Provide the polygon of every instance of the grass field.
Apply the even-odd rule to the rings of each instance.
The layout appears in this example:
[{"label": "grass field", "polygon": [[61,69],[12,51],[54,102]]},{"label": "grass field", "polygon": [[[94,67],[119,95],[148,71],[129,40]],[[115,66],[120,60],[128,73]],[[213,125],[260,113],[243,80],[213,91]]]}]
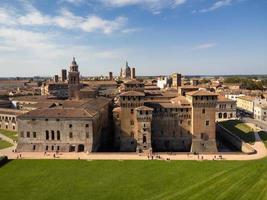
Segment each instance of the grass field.
[{"label": "grass field", "polygon": [[264,143],[267,149],[267,132],[263,131],[261,131],[258,133],[261,139]]},{"label": "grass field", "polygon": [[247,125],[244,123],[240,121],[236,120],[230,120],[226,121],[220,122],[221,126],[222,124],[223,126],[234,134],[235,134],[244,141],[251,144],[255,143],[255,136],[252,128]]},{"label": "grass field", "polygon": [[0,133],[12,139],[13,140],[17,141],[18,139],[18,137],[17,132],[11,131],[0,129]]},{"label": "grass field", "polygon": [[2,140],[0,140],[0,150],[3,149],[13,146],[14,145],[6,141]]},{"label": "grass field", "polygon": [[248,200],[252,199],[263,200],[267,199],[267,159],[255,161],[158,161],[108,161],[62,160],[18,160],[12,161],[0,168],[0,200],[7,200],[42,199],[56,200],[60,199],[81,200],[99,199],[118,200],[136,199],[141,200],[166,200],[168,199],[191,200],[195,199],[200,200]]}]

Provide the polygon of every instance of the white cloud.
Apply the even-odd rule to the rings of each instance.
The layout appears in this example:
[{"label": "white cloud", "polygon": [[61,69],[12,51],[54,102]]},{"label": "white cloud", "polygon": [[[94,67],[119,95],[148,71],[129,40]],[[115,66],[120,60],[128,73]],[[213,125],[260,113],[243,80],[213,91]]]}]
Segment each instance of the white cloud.
[{"label": "white cloud", "polygon": [[200,12],[207,12],[212,11],[218,9],[222,7],[228,6],[232,4],[233,0],[221,0],[216,2],[214,4],[208,8],[200,10]]},{"label": "white cloud", "polygon": [[174,8],[185,3],[186,3],[187,0],[100,0],[104,5],[112,7],[120,7],[138,5],[136,6],[141,6],[150,10],[155,14],[159,14],[161,9],[168,8]]},{"label": "white cloud", "polygon": [[107,34],[113,33],[115,31],[119,30],[124,27],[127,21],[127,17],[120,16],[112,20],[102,18],[98,16],[93,15],[85,16],[87,17],[78,16],[74,14],[66,9],[60,10],[59,15],[54,16],[44,15],[38,10],[28,4],[25,6],[26,10],[26,14],[20,15],[15,12],[11,9],[7,9],[1,8],[0,11],[0,24],[10,26],[18,25],[27,26],[52,26],[59,27],[65,29],[77,29],[81,30],[85,32],[93,32],[98,31]]},{"label": "white cloud", "polygon": [[89,16],[84,22],[80,24],[80,28],[84,31],[88,32],[92,32],[96,30],[100,30],[107,34],[114,32],[114,31],[119,29],[124,25],[127,20],[127,18],[123,17],[118,17],[116,18],[112,21],[105,20],[96,16]]},{"label": "white cloud", "polygon": [[[54,73],[62,67],[62,64],[67,63],[71,60],[72,56],[76,56],[79,62],[82,66],[86,66],[91,63],[97,63],[101,60],[105,60],[108,64],[112,59],[113,61],[126,56],[126,49],[105,49],[94,46],[80,44],[76,44],[73,38],[68,39],[65,35],[47,32],[46,33],[29,31],[16,28],[0,28],[0,54],[1,52],[0,64],[11,66],[6,74],[12,74],[14,71],[14,76],[17,70],[22,67],[25,67],[25,75],[48,75],[52,72]],[[62,37],[64,37],[64,43],[61,43]],[[20,71],[24,73],[24,70]]]},{"label": "white cloud", "polygon": [[122,33],[127,34],[137,32],[141,30],[140,28],[128,28],[130,29],[125,29],[121,31]]},{"label": "white cloud", "polygon": [[201,44],[196,46],[192,48],[192,50],[196,50],[207,49],[215,47],[217,44],[215,43],[203,43],[205,44]]},{"label": "white cloud", "polygon": [[60,3],[63,3],[64,2],[76,5],[78,5],[84,2],[84,0],[60,0]]}]

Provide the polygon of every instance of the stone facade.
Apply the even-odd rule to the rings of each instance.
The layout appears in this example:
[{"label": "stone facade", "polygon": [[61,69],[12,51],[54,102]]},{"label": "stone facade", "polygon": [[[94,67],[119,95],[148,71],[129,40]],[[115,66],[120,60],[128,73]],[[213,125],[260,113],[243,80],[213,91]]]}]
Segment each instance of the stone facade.
[{"label": "stone facade", "polygon": [[172,76],[172,87],[177,88],[181,86],[182,82],[181,78],[181,74],[175,73],[173,73]]},{"label": "stone facade", "polygon": [[254,110],[254,103],[255,97],[247,96],[239,96],[241,97],[237,97],[237,107],[238,109],[248,113],[251,114],[253,114]]},{"label": "stone facade", "polygon": [[115,125],[115,142],[121,151],[135,151],[139,152],[148,151],[180,151],[203,152],[216,152],[217,150],[215,136],[215,116],[217,101],[217,95],[211,92],[198,90],[186,94],[186,97],[180,95],[175,98],[171,97],[168,99],[154,96],[152,100],[150,96],[146,96],[146,92],[142,92],[138,86],[138,84],[135,84],[130,91],[124,92],[120,94],[120,107],[114,109],[113,114]]},{"label": "stone facade", "polygon": [[63,152],[80,151],[90,152],[97,151],[105,134],[109,129],[109,112],[110,100],[103,98],[97,98],[99,99],[94,99],[79,101],[66,101],[62,104],[58,104],[49,108],[36,109],[29,112],[18,117],[18,135],[19,133],[17,151],[49,151],[54,152],[59,151]]},{"label": "stone facade", "polygon": [[14,109],[0,109],[0,129],[8,130],[13,131],[17,131],[17,117],[22,114],[26,112]]},{"label": "stone facade", "polygon": [[220,121],[224,120],[235,119],[236,117],[236,101],[234,100],[229,99],[223,96],[218,96],[218,101],[216,107],[216,121]]}]

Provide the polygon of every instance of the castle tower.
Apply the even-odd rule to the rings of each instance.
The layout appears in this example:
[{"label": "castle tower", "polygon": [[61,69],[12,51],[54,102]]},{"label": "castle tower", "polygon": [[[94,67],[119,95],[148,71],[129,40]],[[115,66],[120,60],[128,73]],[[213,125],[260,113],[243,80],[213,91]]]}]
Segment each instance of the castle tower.
[{"label": "castle tower", "polygon": [[135,109],[135,112],[137,124],[137,146],[136,151],[141,153],[142,152],[150,153],[152,152],[151,137],[151,129],[152,113],[153,109],[145,106],[142,106]]},{"label": "castle tower", "polygon": [[113,80],[113,73],[111,72],[109,72],[109,80]]},{"label": "castle tower", "polygon": [[62,69],[61,72],[61,78],[62,82],[65,82],[67,79],[67,70],[66,69]]},{"label": "castle tower", "polygon": [[217,99],[217,94],[202,90],[197,90],[199,91],[195,91],[187,93],[187,99],[191,102],[192,106],[192,114],[191,118],[192,124],[192,139],[191,152],[195,152],[199,153],[204,152],[217,152],[216,139],[216,125],[215,118]]},{"label": "castle tower", "polygon": [[132,67],[131,70],[131,79],[135,79],[136,77],[135,72],[135,68]]},{"label": "castle tower", "polygon": [[144,96],[145,96],[143,92],[131,91],[127,91],[129,92],[125,92],[120,95],[120,105],[121,109],[120,114],[120,127],[119,140],[121,140],[116,143],[120,143],[120,151],[129,151],[136,152],[138,134],[137,131],[137,122],[136,118],[135,109],[136,108],[144,105]]},{"label": "castle tower", "polygon": [[181,86],[181,74],[175,73],[173,73],[172,76],[172,86],[173,88],[177,88]]},{"label": "castle tower", "polygon": [[80,73],[78,69],[78,66],[75,60],[75,57],[73,57],[73,60],[70,66],[70,69],[68,73],[68,77],[69,93],[69,98],[72,99],[79,99],[80,87]]}]

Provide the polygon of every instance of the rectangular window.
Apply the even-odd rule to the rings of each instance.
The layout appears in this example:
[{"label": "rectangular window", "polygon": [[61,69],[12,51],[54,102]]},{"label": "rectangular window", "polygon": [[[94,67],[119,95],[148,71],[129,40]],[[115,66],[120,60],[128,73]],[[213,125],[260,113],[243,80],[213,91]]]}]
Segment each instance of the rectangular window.
[{"label": "rectangular window", "polygon": [[24,137],[24,132],[22,130],[20,133],[20,137],[24,138],[22,137]]},{"label": "rectangular window", "polygon": [[27,132],[27,138],[31,137],[30,136],[30,132]]},{"label": "rectangular window", "polygon": [[89,138],[90,137],[89,132],[86,132],[86,138]]},{"label": "rectangular window", "polygon": [[33,145],[33,151],[35,151],[36,147],[36,145]]},{"label": "rectangular window", "polygon": [[60,121],[60,119],[56,119],[56,121]]},{"label": "rectangular window", "polygon": [[131,114],[134,114],[134,110],[132,108],[131,110]]},{"label": "rectangular window", "polygon": [[73,133],[71,131],[69,134],[69,138],[73,138]]},{"label": "rectangular window", "polygon": [[210,122],[209,124],[209,121],[206,121],[206,126],[209,126]]},{"label": "rectangular window", "polygon": [[69,124],[69,128],[72,128],[72,124]]},{"label": "rectangular window", "polygon": [[36,138],[36,132],[33,132],[33,138]]},{"label": "rectangular window", "polygon": [[205,114],[205,109],[202,109],[202,114]]},{"label": "rectangular window", "polygon": [[191,125],[191,120],[188,120],[188,125]]},{"label": "rectangular window", "polygon": [[85,127],[88,128],[89,126],[89,124],[86,124]]},{"label": "rectangular window", "polygon": [[48,150],[48,146],[46,146],[46,152]]},{"label": "rectangular window", "polygon": [[134,121],[132,119],[130,122],[130,125],[134,125]]}]

